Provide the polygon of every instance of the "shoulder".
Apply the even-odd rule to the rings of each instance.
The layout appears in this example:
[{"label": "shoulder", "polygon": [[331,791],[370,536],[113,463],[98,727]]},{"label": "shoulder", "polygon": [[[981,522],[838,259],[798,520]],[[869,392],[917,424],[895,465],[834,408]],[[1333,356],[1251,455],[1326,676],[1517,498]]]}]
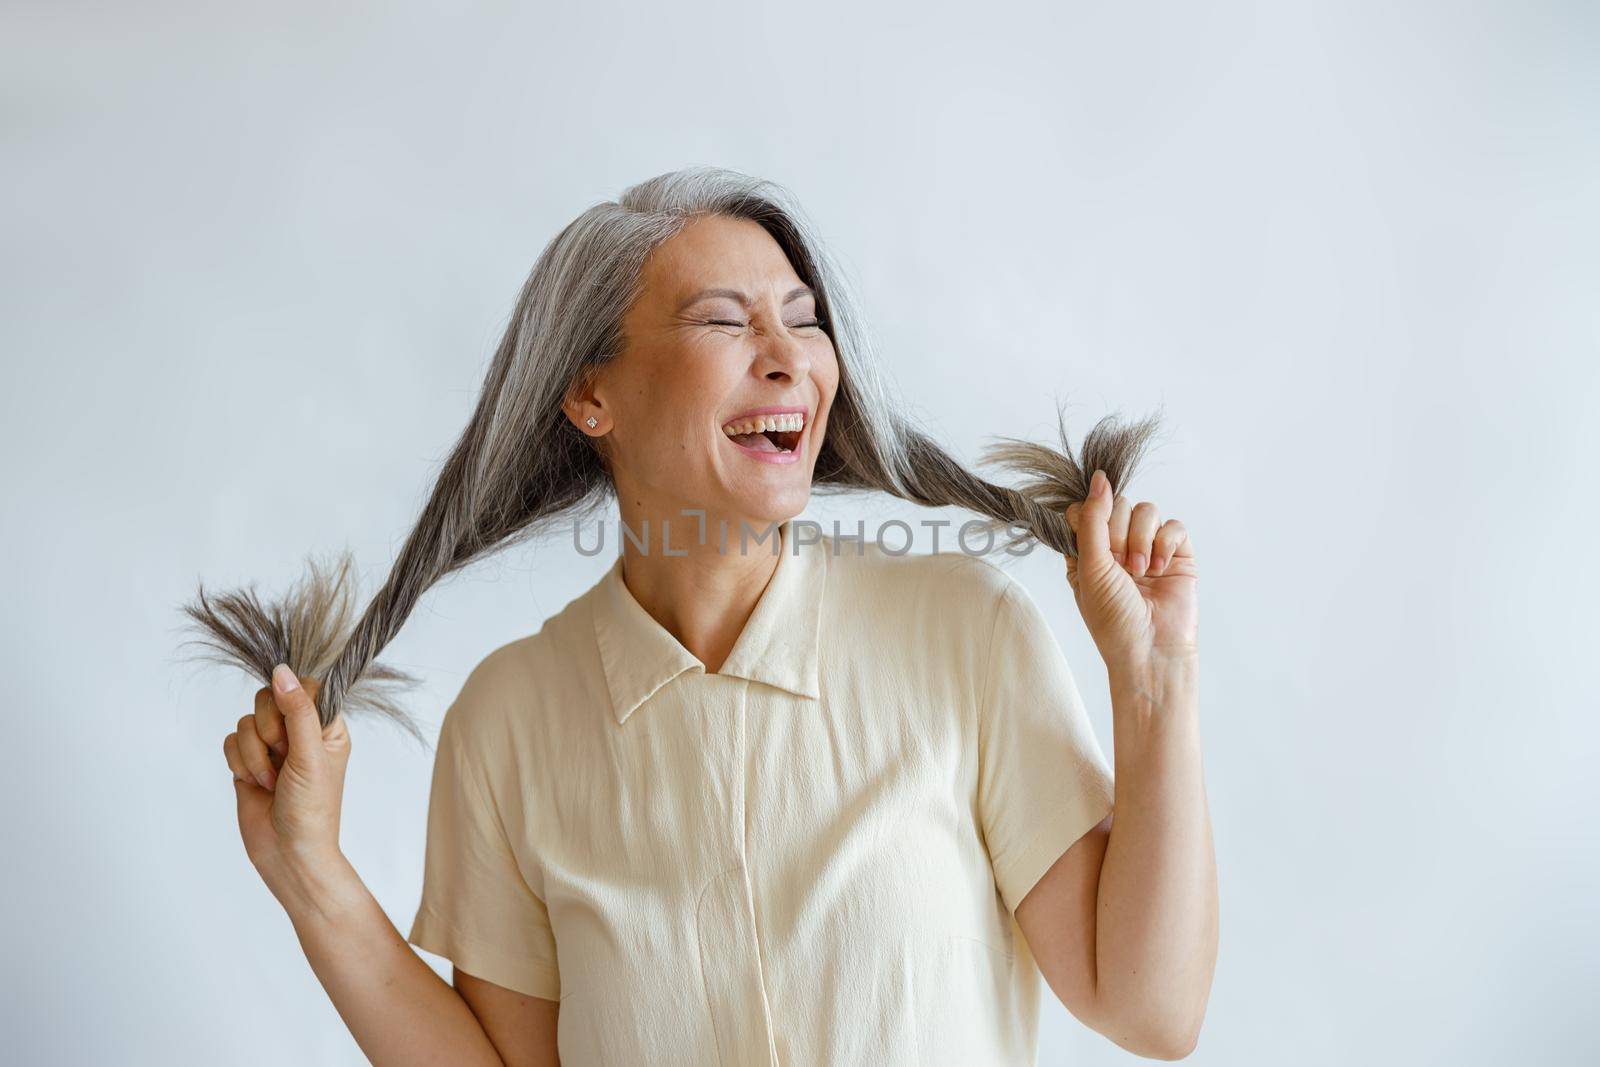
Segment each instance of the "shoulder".
[{"label": "shoulder", "polygon": [[836,555],[829,556],[823,634],[834,689],[871,695],[895,692],[895,700],[915,705],[934,715],[953,713],[951,709],[975,707],[980,699],[1003,606],[1020,586],[997,562],[964,551],[894,552],[900,541],[889,541],[890,548],[839,538]]},{"label": "shoulder", "polygon": [[830,571],[834,587],[850,599],[865,597],[902,611],[945,613],[948,618],[974,622],[992,619],[1001,602],[1019,584],[1006,570],[986,557],[956,550],[896,553],[878,544],[824,538],[824,546],[831,552]]},{"label": "shoulder", "polygon": [[447,740],[474,752],[477,759],[523,750],[554,710],[583,702],[579,691],[585,684],[584,655],[592,655],[592,642],[583,638],[592,631],[586,594],[575,599],[544,622],[538,631],[494,647],[472,667],[444,716],[440,729],[441,744]]}]

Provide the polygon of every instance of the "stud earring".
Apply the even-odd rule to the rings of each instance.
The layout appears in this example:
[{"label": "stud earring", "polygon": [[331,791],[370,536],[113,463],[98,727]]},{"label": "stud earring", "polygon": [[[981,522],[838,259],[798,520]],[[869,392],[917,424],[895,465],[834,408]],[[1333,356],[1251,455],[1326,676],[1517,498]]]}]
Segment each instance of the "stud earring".
[{"label": "stud earring", "polygon": [[597,421],[592,415],[585,420],[587,427],[588,425],[591,429],[597,427]]}]

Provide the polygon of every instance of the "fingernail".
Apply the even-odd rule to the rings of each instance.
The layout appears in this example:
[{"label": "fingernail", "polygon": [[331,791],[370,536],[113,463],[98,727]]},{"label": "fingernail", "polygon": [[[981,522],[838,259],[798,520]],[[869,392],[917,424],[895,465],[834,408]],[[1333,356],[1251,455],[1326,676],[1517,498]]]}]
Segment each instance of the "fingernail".
[{"label": "fingernail", "polygon": [[1114,553],[1114,558],[1119,565],[1125,565],[1126,561],[1125,552],[1119,551]]},{"label": "fingernail", "polygon": [[278,741],[269,746],[272,752],[280,757],[286,756],[287,747],[285,741]]},{"label": "fingernail", "polygon": [[262,771],[255,776],[263,788],[270,790],[273,788],[273,784],[275,780],[275,775],[270,771]]},{"label": "fingernail", "polygon": [[1094,473],[1092,480],[1093,482],[1092,491],[1095,496],[1104,496],[1109,487],[1109,482],[1108,478],[1102,469],[1097,469]]},{"label": "fingernail", "polygon": [[274,669],[272,675],[273,685],[281,692],[291,692],[299,688],[299,683],[291,669],[286,664],[278,664]]},{"label": "fingernail", "polygon": [[1146,564],[1146,556],[1142,553],[1135,553],[1130,557],[1128,568],[1131,573],[1135,576],[1141,576],[1144,572]]}]

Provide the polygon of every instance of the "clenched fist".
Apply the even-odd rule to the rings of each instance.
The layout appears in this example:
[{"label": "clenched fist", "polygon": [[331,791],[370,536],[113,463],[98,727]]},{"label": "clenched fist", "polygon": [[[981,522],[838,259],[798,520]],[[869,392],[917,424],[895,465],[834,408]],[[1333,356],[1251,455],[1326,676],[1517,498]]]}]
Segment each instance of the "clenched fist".
[{"label": "clenched fist", "polygon": [[237,730],[226,737],[223,747],[228,765],[233,772],[239,827],[247,855],[270,889],[282,900],[281,886],[311,870],[340,861],[339,828],[343,786],[352,742],[342,714],[323,730],[314,702],[318,682],[308,679],[303,687],[290,668],[280,665],[274,670],[272,686],[256,693],[255,711],[240,718]]},{"label": "clenched fist", "polygon": [[1092,478],[1089,499],[1068,506],[1065,516],[1076,536],[1080,556],[1066,559],[1067,576],[1090,634],[1112,674],[1141,671],[1157,660],[1197,656],[1197,562],[1186,528],[1177,518],[1164,521],[1151,501],[1130,505],[1123,496],[1113,498],[1106,475],[1097,469]]}]

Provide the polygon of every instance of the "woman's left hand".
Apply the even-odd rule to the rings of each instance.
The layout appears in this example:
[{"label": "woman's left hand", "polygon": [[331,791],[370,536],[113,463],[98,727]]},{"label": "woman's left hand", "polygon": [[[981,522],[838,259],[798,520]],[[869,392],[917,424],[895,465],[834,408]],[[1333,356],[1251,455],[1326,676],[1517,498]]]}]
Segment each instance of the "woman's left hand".
[{"label": "woman's left hand", "polygon": [[1184,524],[1174,518],[1163,522],[1155,505],[1147,501],[1131,506],[1123,496],[1112,498],[1109,482],[1102,471],[1094,472],[1089,499],[1066,508],[1066,518],[1076,536],[1079,558],[1066,557],[1067,576],[1093,640],[1112,674],[1141,672],[1160,660],[1197,656],[1197,565]]}]

